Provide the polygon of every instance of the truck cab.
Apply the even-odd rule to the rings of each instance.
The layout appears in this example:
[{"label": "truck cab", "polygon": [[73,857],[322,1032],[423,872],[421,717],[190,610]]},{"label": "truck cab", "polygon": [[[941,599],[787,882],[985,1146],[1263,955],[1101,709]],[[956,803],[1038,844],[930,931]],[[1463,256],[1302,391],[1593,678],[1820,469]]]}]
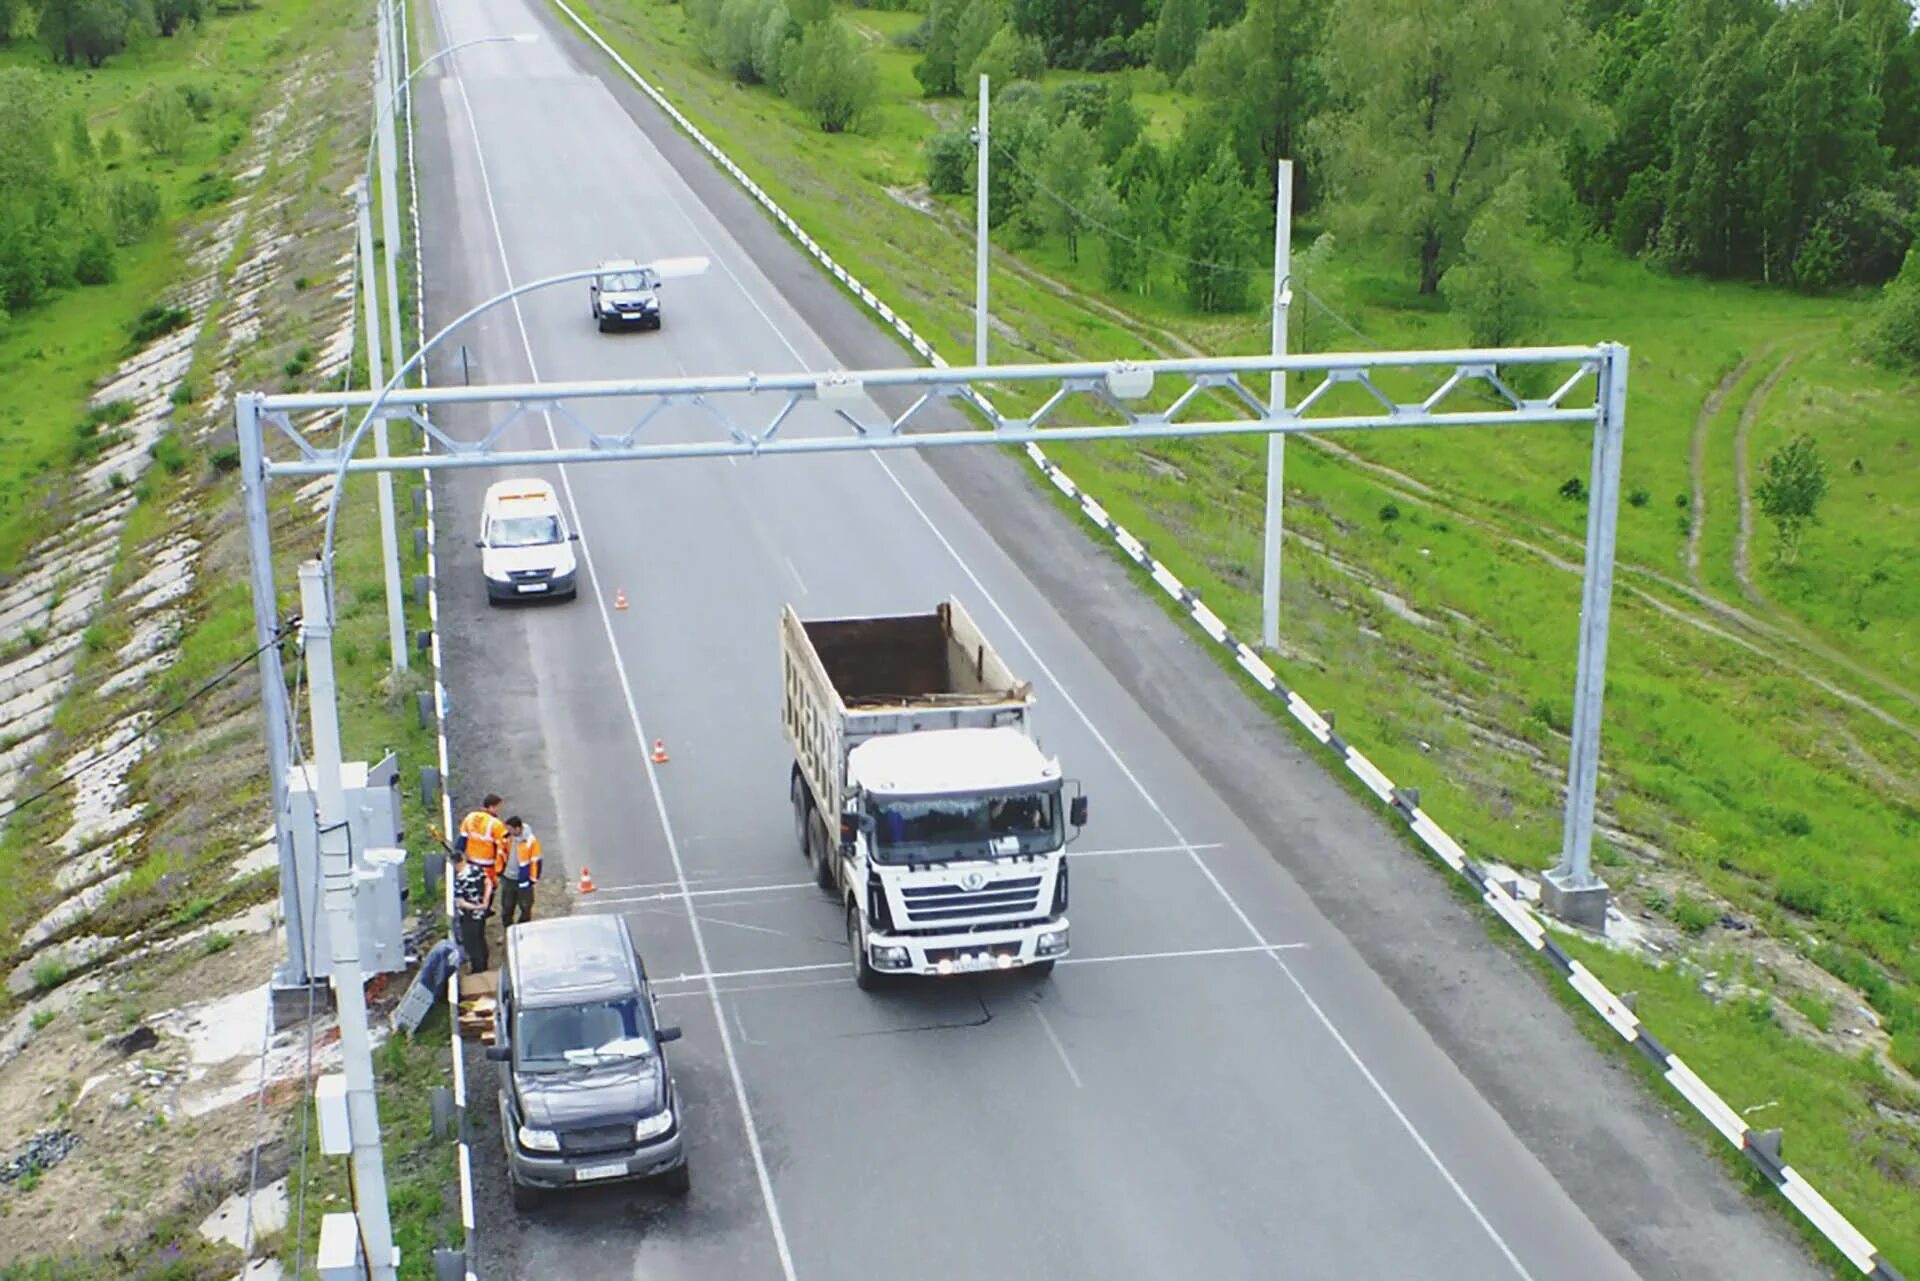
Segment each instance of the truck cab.
[{"label": "truck cab", "polygon": [[610,260],[600,264],[597,274],[589,282],[591,313],[602,333],[616,326],[633,326],[658,330],[661,326],[661,312],[657,292],[661,283],[658,273],[651,267],[629,260]]}]

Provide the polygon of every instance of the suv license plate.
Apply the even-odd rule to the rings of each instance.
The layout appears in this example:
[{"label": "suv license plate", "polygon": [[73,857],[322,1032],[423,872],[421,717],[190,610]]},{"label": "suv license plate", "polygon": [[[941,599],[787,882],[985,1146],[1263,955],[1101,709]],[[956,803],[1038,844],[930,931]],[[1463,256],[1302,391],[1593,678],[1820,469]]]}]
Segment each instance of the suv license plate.
[{"label": "suv license plate", "polygon": [[586,1181],[620,1177],[626,1173],[627,1169],[625,1162],[602,1164],[578,1167],[576,1171],[576,1181]]}]

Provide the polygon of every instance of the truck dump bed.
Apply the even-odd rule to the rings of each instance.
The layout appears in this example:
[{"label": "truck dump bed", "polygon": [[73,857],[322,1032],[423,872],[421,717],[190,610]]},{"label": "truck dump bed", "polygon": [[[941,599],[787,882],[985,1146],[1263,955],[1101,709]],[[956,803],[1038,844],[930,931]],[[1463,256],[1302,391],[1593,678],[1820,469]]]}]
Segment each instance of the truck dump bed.
[{"label": "truck dump bed", "polygon": [[790,605],[782,614],[783,723],[801,769],[823,812],[837,813],[846,774],[846,755],[863,740],[881,735],[921,730],[1024,725],[1033,694],[1031,684],[1015,678],[957,601],[949,599],[930,614],[802,621]]},{"label": "truck dump bed", "polygon": [[933,613],[907,616],[798,622],[831,686],[847,709],[931,707],[1026,701],[1029,685],[1016,681],[958,604],[949,600]]}]

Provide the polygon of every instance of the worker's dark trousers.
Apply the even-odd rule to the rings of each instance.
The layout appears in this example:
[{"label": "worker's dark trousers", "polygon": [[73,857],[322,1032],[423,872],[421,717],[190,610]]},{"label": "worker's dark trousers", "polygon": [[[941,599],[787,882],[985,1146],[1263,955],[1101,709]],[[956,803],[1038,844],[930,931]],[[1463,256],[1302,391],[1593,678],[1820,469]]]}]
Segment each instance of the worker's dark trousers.
[{"label": "worker's dark trousers", "polygon": [[530,884],[523,886],[510,877],[503,876],[498,883],[497,898],[503,933],[514,924],[531,920],[534,900],[534,886]]},{"label": "worker's dark trousers", "polygon": [[469,964],[469,973],[478,974],[490,969],[488,946],[485,934],[485,918],[459,911],[456,915],[459,945]]}]

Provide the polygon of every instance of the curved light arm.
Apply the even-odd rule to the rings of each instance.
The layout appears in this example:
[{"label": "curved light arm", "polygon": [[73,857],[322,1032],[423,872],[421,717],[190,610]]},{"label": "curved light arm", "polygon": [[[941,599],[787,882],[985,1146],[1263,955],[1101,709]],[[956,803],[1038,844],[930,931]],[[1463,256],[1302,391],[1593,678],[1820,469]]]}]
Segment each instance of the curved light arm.
[{"label": "curved light arm", "polygon": [[[330,609],[333,559],[337,515],[349,461],[372,422],[381,414],[390,396],[448,335],[482,313],[521,296],[550,286],[597,277],[602,269],[596,266],[542,278],[513,288],[477,304],[439,330],[392,375],[370,405],[350,436],[342,443],[328,503],[321,560],[329,591]],[[710,260],[697,256],[663,260],[648,265],[661,279],[689,277],[704,273]]]},{"label": "curved light arm", "polygon": [[370,135],[365,173],[370,176],[376,141],[382,122],[397,110],[400,99],[414,79],[436,62],[462,50],[483,44],[504,43],[529,44],[538,43],[540,38],[536,32],[479,37],[454,44],[440,50],[422,61],[397,85],[387,101],[376,115]]}]

